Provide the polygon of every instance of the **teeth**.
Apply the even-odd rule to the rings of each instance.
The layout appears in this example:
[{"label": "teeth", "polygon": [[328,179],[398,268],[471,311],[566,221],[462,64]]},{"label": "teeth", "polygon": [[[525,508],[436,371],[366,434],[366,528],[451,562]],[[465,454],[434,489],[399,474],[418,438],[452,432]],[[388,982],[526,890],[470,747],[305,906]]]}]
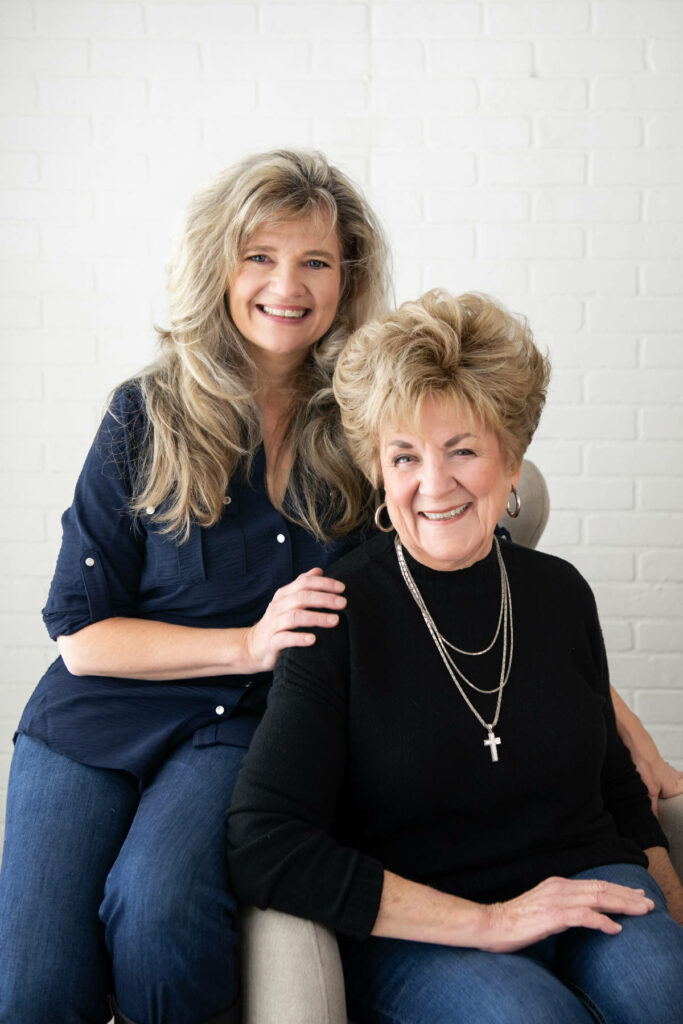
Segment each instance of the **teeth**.
[{"label": "teeth", "polygon": [[429,520],[442,520],[454,518],[462,513],[467,508],[468,502],[456,508],[445,512],[436,513],[423,511],[422,514]]},{"label": "teeth", "polygon": [[262,307],[265,312],[269,314],[285,318],[302,318],[307,311],[305,310],[279,309],[263,305]]}]

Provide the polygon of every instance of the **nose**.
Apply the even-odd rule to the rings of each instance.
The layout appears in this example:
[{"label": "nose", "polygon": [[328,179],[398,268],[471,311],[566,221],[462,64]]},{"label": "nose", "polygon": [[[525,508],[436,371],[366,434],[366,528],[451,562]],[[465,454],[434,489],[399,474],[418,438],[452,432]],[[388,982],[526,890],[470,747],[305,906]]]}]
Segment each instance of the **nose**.
[{"label": "nose", "polygon": [[277,297],[283,300],[291,300],[302,296],[305,292],[305,288],[302,271],[298,261],[292,261],[280,260],[274,268],[271,283],[271,287]]},{"label": "nose", "polygon": [[423,496],[436,499],[441,498],[452,493],[457,485],[452,465],[440,455],[428,455],[423,459],[420,478],[420,490]]}]

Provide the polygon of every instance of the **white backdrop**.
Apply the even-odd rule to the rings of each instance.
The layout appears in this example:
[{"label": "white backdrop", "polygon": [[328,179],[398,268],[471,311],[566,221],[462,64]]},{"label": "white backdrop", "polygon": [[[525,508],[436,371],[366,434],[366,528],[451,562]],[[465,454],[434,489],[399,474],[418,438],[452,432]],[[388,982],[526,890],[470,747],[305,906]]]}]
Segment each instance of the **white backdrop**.
[{"label": "white backdrop", "polygon": [[649,726],[664,753],[683,768],[683,17],[683,0],[475,0],[411,3],[390,0],[206,2],[139,0],[0,0],[0,330],[1,479],[0,484],[0,787],[4,797],[12,733],[29,692],[55,653],[39,619],[60,539],[60,519],[110,388],[154,354],[153,321],[165,321],[163,264],[172,227],[185,201],[210,173],[252,150],[280,145],[320,147],[362,184],[384,220],[394,247],[398,299],[413,298],[429,286],[487,290],[527,316],[555,366],[549,406],[531,453],[549,480],[553,510],[541,547],[574,560],[596,589],[616,686]]}]

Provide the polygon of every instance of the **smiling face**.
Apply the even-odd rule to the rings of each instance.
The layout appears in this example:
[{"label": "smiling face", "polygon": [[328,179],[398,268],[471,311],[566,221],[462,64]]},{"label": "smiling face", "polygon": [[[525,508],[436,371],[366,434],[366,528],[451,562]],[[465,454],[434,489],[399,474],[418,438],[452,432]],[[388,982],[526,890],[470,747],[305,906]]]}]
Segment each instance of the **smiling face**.
[{"label": "smiling face", "polygon": [[495,526],[504,511],[512,484],[518,484],[520,469],[507,466],[496,432],[485,429],[468,411],[456,405],[450,397],[435,395],[424,400],[418,427],[388,426],[380,433],[380,464],[386,495],[387,509],[403,545],[416,560],[433,569],[448,571],[464,568],[486,556],[490,552]]},{"label": "smiling face", "polygon": [[331,227],[330,215],[322,212],[272,225],[264,224],[254,231],[240,255],[238,270],[230,282],[228,293],[229,309],[235,325],[249,344],[251,353],[259,370],[293,371],[303,360],[309,348],[325,334],[335,318],[341,291],[341,252],[337,230]]}]

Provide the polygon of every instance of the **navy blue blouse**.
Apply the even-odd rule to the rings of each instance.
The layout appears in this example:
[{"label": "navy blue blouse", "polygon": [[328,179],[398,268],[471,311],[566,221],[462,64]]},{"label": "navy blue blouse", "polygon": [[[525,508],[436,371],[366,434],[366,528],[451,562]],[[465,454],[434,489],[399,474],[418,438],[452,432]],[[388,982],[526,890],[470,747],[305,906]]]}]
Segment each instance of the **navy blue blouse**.
[{"label": "navy blue blouse", "polygon": [[[239,475],[232,479],[222,519],[210,529],[193,525],[188,542],[178,544],[155,526],[153,510],[136,517],[129,510],[137,459],[145,435],[146,418],[137,386],[119,389],[101,425],[76,486],[73,504],[62,517],[63,535],[60,553],[43,616],[51,638],[72,634],[90,624],[113,616],[127,616],[203,628],[249,626],[262,616],[275,591],[312,567],[325,567],[360,541],[358,533],[331,544],[323,544],[304,528],[286,519],[270,502],[265,485],[265,455],[262,448],[256,453],[249,479]],[[229,675],[166,682],[72,675],[59,656],[46,672],[26,706],[17,730],[38,738],[54,750],[87,765],[128,770],[144,784],[173,749],[193,735],[195,745],[222,743],[247,746],[263,711],[272,673]]]}]

